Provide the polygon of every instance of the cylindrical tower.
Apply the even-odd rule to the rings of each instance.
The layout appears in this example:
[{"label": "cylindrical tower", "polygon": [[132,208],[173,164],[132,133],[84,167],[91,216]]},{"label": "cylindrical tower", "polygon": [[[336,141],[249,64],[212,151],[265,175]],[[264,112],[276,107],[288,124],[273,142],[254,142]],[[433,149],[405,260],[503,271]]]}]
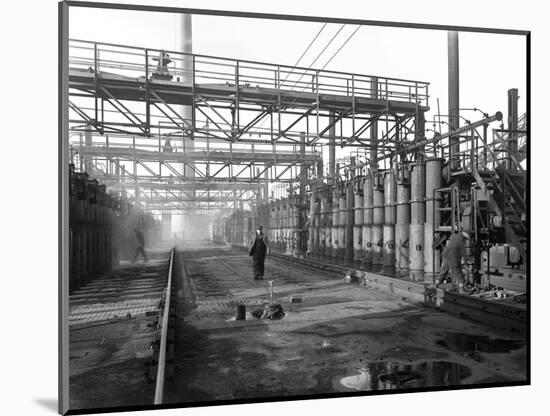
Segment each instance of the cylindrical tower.
[{"label": "cylindrical tower", "polygon": [[442,159],[433,158],[426,160],[426,220],[424,230],[424,261],[425,279],[427,283],[433,283],[435,275],[439,273],[440,267],[440,251],[433,248],[434,236],[434,230],[440,222],[440,201],[435,199],[434,190],[442,187]]},{"label": "cylindrical tower", "polygon": [[363,198],[364,200],[363,191],[363,178],[364,177],[360,176],[354,179],[354,217],[353,240],[353,261],[360,261],[362,257],[363,253],[362,248],[362,235],[364,211]]},{"label": "cylindrical tower", "polygon": [[383,236],[384,214],[384,200],[383,177],[381,173],[373,174],[373,218],[372,235],[373,255],[373,259],[372,261],[373,265],[378,265],[383,264]]},{"label": "cylindrical tower", "polygon": [[409,240],[409,244],[410,278],[417,281],[424,281],[424,234],[425,212],[425,168],[423,162],[417,161],[412,165],[411,180],[411,199],[410,203],[411,209],[411,220]]},{"label": "cylindrical tower", "polygon": [[383,239],[383,263],[385,268],[394,268],[395,264],[395,235],[396,213],[396,186],[395,173],[391,170],[384,174],[384,216]]},{"label": "cylindrical tower", "polygon": [[364,183],[363,187],[364,197],[363,225],[362,230],[362,247],[363,255],[362,260],[367,267],[372,265],[373,253],[372,229],[373,221],[373,178],[370,171],[369,171],[364,179]]},{"label": "cylindrical tower", "polygon": [[398,170],[397,181],[396,234],[396,268],[402,276],[409,276],[409,238],[410,216],[410,193],[408,171],[406,167]]}]

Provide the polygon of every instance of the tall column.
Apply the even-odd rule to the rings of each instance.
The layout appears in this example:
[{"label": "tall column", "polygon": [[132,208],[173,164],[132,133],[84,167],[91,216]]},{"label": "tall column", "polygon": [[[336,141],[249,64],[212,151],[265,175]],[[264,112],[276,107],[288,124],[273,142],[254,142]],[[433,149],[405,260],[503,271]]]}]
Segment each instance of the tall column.
[{"label": "tall column", "polygon": [[[378,138],[378,121],[373,121],[370,128],[370,157],[370,168],[372,172],[376,172],[378,164],[377,161],[377,152],[378,148],[377,144]],[[371,96],[374,99],[378,99],[378,77],[372,77],[370,82]],[[375,114],[371,114],[371,117],[375,117]]]},{"label": "tall column", "polygon": [[363,184],[364,178],[361,176],[354,178],[354,217],[353,240],[353,261],[360,261],[363,256],[362,244],[364,212],[364,205]]},{"label": "tall column", "polygon": [[331,185],[327,185],[325,189],[325,225],[324,229],[325,239],[325,250],[324,255],[327,257],[332,257],[332,237],[333,219],[332,215],[333,203],[333,195]]},{"label": "tall column", "polygon": [[395,268],[395,234],[396,212],[396,181],[394,172],[391,170],[384,174],[384,215],[383,238],[384,245],[383,248],[383,263],[385,268]]},{"label": "tall column", "polygon": [[425,168],[423,162],[418,161],[413,164],[411,176],[411,221],[409,233],[409,243],[410,279],[418,281],[424,281],[424,234],[425,212]]},{"label": "tall column", "polygon": [[331,257],[334,259],[339,257],[339,242],[338,238],[339,220],[339,185],[334,182],[332,190],[332,198],[331,211],[332,215],[331,234],[331,247],[332,245]]},{"label": "tall column", "polygon": [[345,239],[345,252],[344,254],[346,262],[351,263],[354,258],[354,219],[355,215],[354,208],[354,180],[353,178],[346,183],[346,216]]},{"label": "tall column", "polygon": [[373,255],[372,227],[373,225],[373,178],[370,170],[369,170],[364,180],[363,190],[364,194],[364,203],[362,235],[362,246],[363,256],[362,260],[368,268],[372,263]]},{"label": "tall column", "polygon": [[[336,177],[337,172],[336,161],[336,152],[335,154],[336,148],[335,137],[336,131],[335,124],[329,128],[329,139],[328,143],[329,157],[328,165],[329,171],[329,181],[334,182]],[[335,117],[334,112],[330,112],[329,117],[329,123],[332,123]]]},{"label": "tall column", "polygon": [[338,222],[338,257],[341,261],[345,259],[346,247],[346,238],[347,216],[347,203],[346,186],[346,182],[340,182],[338,196],[339,196],[338,203],[339,207],[338,212],[339,217]]},{"label": "tall column", "polygon": [[[448,105],[449,125],[451,130],[456,130],[459,126],[459,46],[458,31],[448,31]],[[451,153],[450,157],[451,161],[451,169],[458,169],[460,147],[458,143],[460,139],[457,137],[450,137],[450,149]]]},{"label": "tall column", "polygon": [[402,276],[409,276],[409,238],[410,216],[410,206],[409,202],[410,198],[410,192],[407,174],[408,172],[407,168],[403,168],[398,171],[397,182],[397,200],[395,241],[396,239],[396,267],[401,275]]},{"label": "tall column", "polygon": [[373,216],[372,235],[373,257],[372,261],[373,265],[379,265],[383,264],[383,235],[384,213],[384,199],[383,176],[378,172],[373,175]]},{"label": "tall column", "polygon": [[[514,88],[508,90],[508,128],[510,131],[510,137],[511,139],[508,144],[509,148],[512,153],[516,153],[518,149],[517,133],[515,133],[518,129],[518,89]],[[512,162],[511,157],[507,162],[507,169],[514,169],[514,165]]]},{"label": "tall column", "polygon": [[441,188],[442,184],[442,159],[433,158],[426,160],[426,192],[425,196],[426,204],[426,219],[424,229],[424,254],[425,262],[424,267],[426,283],[434,283],[434,276],[438,274],[440,270],[440,251],[433,248],[434,238],[434,230],[440,222],[440,213],[439,209],[441,205],[440,201],[435,199],[434,194],[435,189]]},{"label": "tall column", "polygon": [[[183,54],[193,54],[192,41],[192,18],[190,14],[176,14],[176,52]],[[193,60],[191,55],[179,55],[175,57],[176,59],[176,67],[178,71],[177,77],[179,77],[182,83],[190,86],[193,82]],[[185,121],[185,131],[193,127],[192,118],[193,120],[192,107],[187,105],[176,106],[176,110]],[[183,232],[184,224],[191,222],[190,213],[182,215],[174,215],[172,221],[172,226],[174,231]],[[193,152],[195,147],[194,140],[184,135],[182,144],[184,153]],[[182,168],[180,173],[187,178],[194,178],[195,174],[193,168],[193,164],[189,165],[182,164]],[[195,195],[195,190],[190,191],[193,198]]]},{"label": "tall column", "polygon": [[87,125],[85,128],[84,140],[85,148],[85,152],[89,151],[88,155],[85,156],[85,165],[84,163],[85,171],[91,176],[93,173],[93,158],[94,157],[90,156],[92,149],[93,142],[92,139],[92,129],[90,125]]}]

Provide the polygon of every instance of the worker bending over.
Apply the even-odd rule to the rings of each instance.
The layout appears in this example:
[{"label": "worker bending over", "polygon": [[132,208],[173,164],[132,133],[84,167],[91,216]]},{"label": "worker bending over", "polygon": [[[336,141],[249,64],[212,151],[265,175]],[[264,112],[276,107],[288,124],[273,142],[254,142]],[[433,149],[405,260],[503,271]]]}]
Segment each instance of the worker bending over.
[{"label": "worker bending over", "polygon": [[452,280],[453,288],[458,288],[459,293],[464,293],[464,277],[462,271],[461,258],[466,254],[465,245],[465,239],[469,239],[469,235],[464,232],[455,232],[448,241],[442,253],[442,261],[441,268],[438,280],[435,283],[436,288],[447,276],[450,272]]}]

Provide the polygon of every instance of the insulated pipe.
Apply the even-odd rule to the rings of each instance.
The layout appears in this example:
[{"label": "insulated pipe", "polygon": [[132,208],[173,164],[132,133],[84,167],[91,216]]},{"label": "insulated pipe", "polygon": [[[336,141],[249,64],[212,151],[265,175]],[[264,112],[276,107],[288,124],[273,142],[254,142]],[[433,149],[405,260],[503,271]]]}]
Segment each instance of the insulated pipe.
[{"label": "insulated pipe", "polygon": [[354,241],[355,243],[354,234],[354,230],[355,226],[354,221],[355,217],[354,206],[355,201],[354,188],[354,183],[353,179],[346,183],[346,217],[345,240],[345,259],[348,263],[354,260]]},{"label": "insulated pipe", "polygon": [[411,279],[417,281],[424,281],[424,234],[425,212],[425,169],[424,165],[420,160],[413,164],[411,175],[411,223],[409,233],[409,274]]},{"label": "insulated pipe", "polygon": [[329,129],[329,138],[328,142],[329,158],[328,162],[329,174],[329,181],[334,183],[336,179],[337,170],[336,163],[336,142],[335,138],[336,130],[336,124],[333,124],[335,117],[334,113],[332,110],[329,114],[329,123],[331,126]]},{"label": "insulated pipe", "polygon": [[310,212],[309,237],[308,247],[310,255],[314,255],[315,256],[319,254],[319,215],[320,208],[319,193],[317,187],[312,187],[311,193],[310,206]]},{"label": "insulated pipe", "polygon": [[384,214],[384,195],[382,177],[379,173],[373,176],[373,219],[372,234],[373,256],[372,264],[383,264],[383,236]]},{"label": "insulated pipe", "polygon": [[353,261],[361,261],[363,253],[362,248],[362,232],[363,228],[364,206],[363,199],[364,201],[363,190],[363,177],[357,177],[354,181],[354,217],[353,240]]},{"label": "insulated pipe", "polygon": [[442,166],[443,160],[436,158],[426,159],[426,192],[425,196],[426,204],[426,219],[424,231],[424,261],[425,280],[429,283],[433,283],[434,277],[440,271],[440,252],[433,247],[434,237],[434,230],[440,223],[440,213],[439,209],[441,205],[440,201],[435,199],[434,194],[435,189],[441,188],[442,184]]},{"label": "insulated pipe", "polygon": [[364,194],[364,207],[363,216],[362,239],[362,248],[363,254],[362,261],[368,265],[372,264],[373,255],[372,236],[373,214],[373,179],[370,170],[364,180],[363,190]]},{"label": "insulated pipe", "polygon": [[339,238],[338,234],[339,226],[339,198],[338,185],[335,183],[333,187],[332,197],[332,210],[331,208],[332,215],[331,238],[331,243],[332,247],[331,256],[333,258],[339,258]]},{"label": "insulated pipe", "polygon": [[[373,172],[377,171],[377,167],[378,133],[378,123],[376,118],[377,114],[372,114],[373,120],[370,129],[370,133],[371,145],[369,157],[370,163],[370,168]],[[370,88],[371,98],[377,100],[378,98],[378,77],[371,77]]]},{"label": "insulated pipe", "polygon": [[346,184],[343,182],[341,182],[339,192],[339,208],[338,212],[339,216],[338,229],[338,257],[341,261],[345,258],[346,248],[346,239],[347,217],[347,207]]},{"label": "insulated pipe", "polygon": [[385,268],[394,268],[395,264],[395,235],[396,213],[396,183],[394,171],[387,171],[384,176],[384,219],[383,236],[384,240],[383,253],[383,263]]},{"label": "insulated pipe", "polygon": [[320,198],[319,209],[320,207],[318,230],[319,228],[319,256],[326,256],[326,225],[327,221],[326,219],[327,203],[326,190],[323,185],[319,193]]},{"label": "insulated pipe", "polygon": [[397,198],[396,221],[396,267],[402,276],[408,276],[409,272],[409,238],[410,216],[410,189],[403,179],[397,185]]},{"label": "insulated pipe", "polygon": [[332,191],[331,186],[327,185],[326,188],[326,199],[325,232],[325,256],[329,257],[333,257],[333,246],[332,239],[333,235],[332,231],[333,227],[333,217],[332,213],[333,207],[333,195]]}]

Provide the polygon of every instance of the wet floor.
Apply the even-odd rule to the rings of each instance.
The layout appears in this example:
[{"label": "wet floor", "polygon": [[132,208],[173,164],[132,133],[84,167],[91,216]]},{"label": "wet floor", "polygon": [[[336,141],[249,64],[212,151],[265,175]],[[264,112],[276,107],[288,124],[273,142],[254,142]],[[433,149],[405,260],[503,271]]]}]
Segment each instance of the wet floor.
[{"label": "wet floor", "polygon": [[[185,265],[188,275],[177,281],[190,291],[179,307],[176,334],[175,375],[167,390],[167,401],[185,402],[325,394],[341,392],[449,386],[526,380],[526,340],[509,338],[495,329],[405,301],[399,296],[370,289],[364,286],[347,282],[341,274],[329,273],[271,257],[266,261],[266,280],[274,280],[274,295],[285,311],[284,319],[278,321],[250,319],[250,311],[269,300],[267,281],[253,281],[248,257],[238,250],[210,247],[204,250],[196,247],[189,249],[183,248],[178,257]],[[247,320],[235,320],[236,303],[247,304]],[[291,298],[299,295],[302,302],[292,303]],[[473,348],[477,355],[463,353]],[[491,343],[498,345],[489,353]]]},{"label": "wet floor", "polygon": [[384,390],[415,388],[431,386],[453,386],[460,385],[462,380],[472,375],[471,371],[467,366],[461,365],[455,362],[443,361],[431,361],[414,364],[405,364],[397,362],[385,361],[383,362],[373,362],[359,368],[356,374],[347,375],[343,377],[338,376],[334,379],[333,383],[336,389],[341,390],[357,390],[361,391]]},{"label": "wet floor", "polygon": [[508,353],[514,350],[524,347],[526,344],[525,340],[519,340],[496,338],[491,338],[485,335],[479,335],[455,333],[448,333],[443,338],[436,341],[437,345],[459,354],[473,358],[477,361],[483,360],[483,354],[504,353]]}]

